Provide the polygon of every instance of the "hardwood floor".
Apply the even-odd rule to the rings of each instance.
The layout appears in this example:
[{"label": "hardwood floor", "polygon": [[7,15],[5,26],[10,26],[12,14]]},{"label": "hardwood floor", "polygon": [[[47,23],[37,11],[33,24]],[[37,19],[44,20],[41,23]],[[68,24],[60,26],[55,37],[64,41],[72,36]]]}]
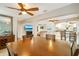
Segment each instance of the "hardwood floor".
[{"label": "hardwood floor", "polygon": [[36,37],[38,38],[34,38],[31,40],[28,39],[24,40],[20,40],[16,42],[8,44],[8,48],[10,52],[17,55],[18,56],[70,56],[71,54],[70,47],[69,46],[65,41],[61,40],[56,40],[55,42],[52,40],[45,40],[47,39],[40,37]]}]

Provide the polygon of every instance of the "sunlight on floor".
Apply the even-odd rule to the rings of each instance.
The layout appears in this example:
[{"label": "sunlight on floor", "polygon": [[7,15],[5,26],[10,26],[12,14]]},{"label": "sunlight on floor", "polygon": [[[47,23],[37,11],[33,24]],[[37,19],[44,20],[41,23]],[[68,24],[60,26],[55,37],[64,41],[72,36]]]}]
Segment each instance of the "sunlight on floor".
[{"label": "sunlight on floor", "polygon": [[1,50],[0,51],[0,56],[8,56],[8,52],[6,48]]}]

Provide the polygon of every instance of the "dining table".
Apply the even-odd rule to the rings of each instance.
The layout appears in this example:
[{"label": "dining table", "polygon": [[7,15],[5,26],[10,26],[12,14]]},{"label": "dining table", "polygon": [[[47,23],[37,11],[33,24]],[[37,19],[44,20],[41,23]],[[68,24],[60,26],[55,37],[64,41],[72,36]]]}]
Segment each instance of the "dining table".
[{"label": "dining table", "polygon": [[26,38],[28,39],[20,39],[14,42],[8,43],[7,46],[8,50],[10,54],[10,55],[15,56],[70,56],[71,55],[70,46],[67,44],[68,43],[63,40],[58,40],[57,38],[54,42],[52,39],[46,40],[46,38],[42,37],[33,37],[32,39]]}]

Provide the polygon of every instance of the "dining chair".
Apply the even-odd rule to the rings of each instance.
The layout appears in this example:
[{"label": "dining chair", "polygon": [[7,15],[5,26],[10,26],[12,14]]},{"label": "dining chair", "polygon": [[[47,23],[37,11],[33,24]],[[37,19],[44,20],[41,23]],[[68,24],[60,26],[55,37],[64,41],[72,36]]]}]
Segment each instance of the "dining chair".
[{"label": "dining chair", "polygon": [[51,34],[46,34],[46,40],[50,40],[50,39],[54,41],[55,41],[55,35]]},{"label": "dining chair", "polygon": [[23,40],[28,39],[32,39],[33,35],[27,36],[29,35],[24,35],[22,36]]}]

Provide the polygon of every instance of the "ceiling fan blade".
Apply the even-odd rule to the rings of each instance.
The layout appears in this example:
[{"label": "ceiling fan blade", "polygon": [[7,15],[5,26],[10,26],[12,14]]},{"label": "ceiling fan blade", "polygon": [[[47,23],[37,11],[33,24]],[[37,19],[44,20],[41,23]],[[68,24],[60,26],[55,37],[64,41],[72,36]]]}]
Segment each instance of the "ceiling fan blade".
[{"label": "ceiling fan blade", "polygon": [[23,8],[23,4],[22,3],[18,3],[18,5],[22,8]]},{"label": "ceiling fan blade", "polygon": [[26,12],[30,15],[32,16],[35,15],[29,12]]},{"label": "ceiling fan blade", "polygon": [[40,9],[36,7],[36,8],[25,9],[27,10],[25,11],[38,11]]},{"label": "ceiling fan blade", "polygon": [[10,9],[21,10],[16,8],[11,7],[6,7]]},{"label": "ceiling fan blade", "polygon": [[48,20],[51,22],[56,22],[60,20],[58,20]]}]

